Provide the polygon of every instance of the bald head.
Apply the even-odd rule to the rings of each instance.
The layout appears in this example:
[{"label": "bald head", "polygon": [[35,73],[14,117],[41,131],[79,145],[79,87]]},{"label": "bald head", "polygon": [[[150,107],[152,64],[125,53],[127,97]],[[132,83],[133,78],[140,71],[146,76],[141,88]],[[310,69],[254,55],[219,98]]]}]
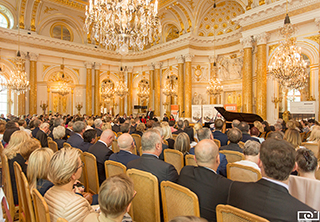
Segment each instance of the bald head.
[{"label": "bald head", "polygon": [[215,170],[218,167],[219,163],[219,149],[217,145],[212,140],[208,139],[203,139],[205,140],[202,140],[196,145],[195,150],[195,157],[197,162],[199,166],[207,166]]},{"label": "bald head", "polygon": [[121,150],[126,150],[131,151],[133,142],[133,139],[131,135],[127,133],[122,134],[118,139],[117,142],[120,149]]},{"label": "bald head", "polygon": [[100,140],[106,143],[108,147],[111,146],[114,139],[114,135],[115,136],[112,130],[108,129],[106,130],[104,130],[101,135]]}]

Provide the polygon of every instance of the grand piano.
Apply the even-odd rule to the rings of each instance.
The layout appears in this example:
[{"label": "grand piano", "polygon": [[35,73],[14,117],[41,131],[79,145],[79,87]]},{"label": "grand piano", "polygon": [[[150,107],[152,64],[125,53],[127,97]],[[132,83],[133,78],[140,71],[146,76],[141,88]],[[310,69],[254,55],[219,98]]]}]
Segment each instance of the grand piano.
[{"label": "grand piano", "polygon": [[231,128],[231,124],[233,120],[237,119],[237,120],[246,122],[251,125],[254,123],[252,122],[258,121],[262,122],[263,120],[259,115],[250,113],[231,112],[227,111],[222,107],[215,107],[216,110],[222,115],[226,122],[226,126],[227,128]]}]

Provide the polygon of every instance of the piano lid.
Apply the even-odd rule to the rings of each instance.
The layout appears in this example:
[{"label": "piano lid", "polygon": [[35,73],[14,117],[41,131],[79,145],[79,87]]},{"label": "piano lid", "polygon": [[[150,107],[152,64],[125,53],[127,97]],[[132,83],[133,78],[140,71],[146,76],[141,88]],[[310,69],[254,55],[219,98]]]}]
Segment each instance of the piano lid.
[{"label": "piano lid", "polygon": [[230,122],[236,119],[240,121],[243,121],[249,123],[253,123],[254,121],[258,121],[262,122],[263,120],[259,115],[250,113],[249,113],[231,112],[227,111],[222,107],[215,107],[216,110],[223,116],[226,121]]}]

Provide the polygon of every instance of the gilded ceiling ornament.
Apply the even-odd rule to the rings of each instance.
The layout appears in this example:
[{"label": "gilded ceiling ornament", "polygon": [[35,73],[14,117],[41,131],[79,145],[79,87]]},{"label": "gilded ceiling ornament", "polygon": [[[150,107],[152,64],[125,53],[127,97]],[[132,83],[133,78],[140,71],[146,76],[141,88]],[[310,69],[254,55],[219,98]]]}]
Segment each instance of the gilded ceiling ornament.
[{"label": "gilded ceiling ornament", "polygon": [[280,45],[278,44],[273,44],[275,45],[270,45],[269,48],[269,57],[273,51]]},{"label": "gilded ceiling ornament", "polygon": [[51,65],[43,65],[43,72],[45,72],[50,66]]},{"label": "gilded ceiling ornament", "polygon": [[307,39],[317,42],[319,45],[320,43],[320,35],[313,35],[315,36],[304,37]]},{"label": "gilded ceiling ornament", "polygon": [[194,71],[194,75],[197,81],[200,81],[201,78],[203,73],[202,71],[203,67],[202,69],[200,65],[197,65]]},{"label": "gilded ceiling ornament", "polygon": [[194,10],[195,7],[194,4],[193,0],[187,0],[187,1],[189,4],[192,10]]},{"label": "gilded ceiling ornament", "polygon": [[[48,82],[60,82],[73,83],[73,81],[69,75],[63,73],[63,72],[57,71],[59,72],[57,72],[53,74],[48,78]],[[64,74],[64,78],[63,75],[63,74]]]},{"label": "gilded ceiling ornament", "polygon": [[58,11],[58,9],[53,8],[46,6],[45,10],[44,11],[45,15],[46,14],[52,11]]}]

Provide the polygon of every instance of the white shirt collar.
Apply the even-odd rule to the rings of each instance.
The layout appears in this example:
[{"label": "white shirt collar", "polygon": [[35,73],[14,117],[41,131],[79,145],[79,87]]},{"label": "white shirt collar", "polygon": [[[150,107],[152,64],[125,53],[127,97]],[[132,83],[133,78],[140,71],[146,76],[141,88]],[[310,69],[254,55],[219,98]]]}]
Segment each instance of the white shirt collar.
[{"label": "white shirt collar", "polygon": [[149,153],[143,153],[143,155],[151,155],[157,157],[159,160],[159,157],[157,155]]},{"label": "white shirt collar", "polygon": [[288,190],[289,190],[289,186],[288,185],[284,183],[270,178],[264,177],[262,177],[262,178],[271,182],[279,185],[282,186]]},{"label": "white shirt collar", "polygon": [[74,133],[78,135],[83,139],[82,135],[78,133]]},{"label": "white shirt collar", "polygon": [[207,167],[201,166],[215,173],[216,174],[217,174],[216,171],[215,171],[212,169]]}]

